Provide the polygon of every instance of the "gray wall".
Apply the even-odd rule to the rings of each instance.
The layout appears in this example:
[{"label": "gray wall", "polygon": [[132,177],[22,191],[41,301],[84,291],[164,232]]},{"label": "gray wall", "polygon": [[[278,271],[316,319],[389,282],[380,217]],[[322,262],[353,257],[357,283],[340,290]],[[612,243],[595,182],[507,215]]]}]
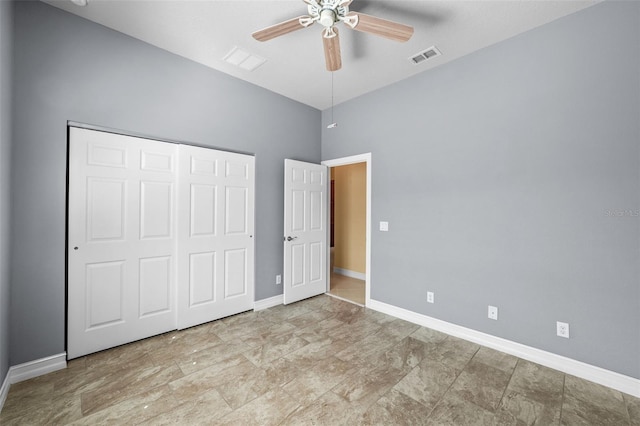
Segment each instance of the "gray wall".
[{"label": "gray wall", "polygon": [[13,2],[0,1],[0,386],[5,379],[9,366],[9,294],[10,290],[9,279],[9,252],[10,230],[9,224],[10,170],[11,124],[11,81],[12,59],[12,42]]},{"label": "gray wall", "polygon": [[[633,214],[640,208],[640,4],[629,2],[606,2],[405,81],[334,108],[339,127],[319,130],[320,112],[37,2],[20,2],[15,6],[13,116],[6,113],[9,85],[4,77],[0,86],[2,113],[0,123],[0,171],[7,173],[11,139],[12,223],[10,365],[64,352],[64,290],[66,121],[70,120],[257,154],[256,242],[256,300],[276,295],[282,290],[273,284],[282,262],[283,157],[312,161],[328,159],[366,152],[373,152],[373,221],[389,220],[390,233],[373,232],[372,295],[374,299],[640,378],[639,218]],[[11,71],[10,28],[11,5],[0,1],[0,48],[2,77]],[[3,174],[0,189],[0,260],[7,262],[7,180]],[[2,315],[0,331],[0,378],[6,373],[7,321]],[[6,313],[8,284],[6,264],[0,263],[0,312]],[[555,337],[555,320],[570,322],[572,338],[567,340]],[[500,321],[486,320],[487,304],[500,307]],[[426,304],[426,290],[436,292],[436,305]],[[319,129],[306,141],[295,137]],[[606,215],[611,209],[621,217]]]},{"label": "gray wall", "polygon": [[19,2],[16,6],[15,33],[14,123],[12,220],[11,365],[63,352],[65,329],[65,232],[66,126],[68,120],[98,125],[170,139],[185,141],[256,154],[256,300],[282,293],[282,286],[275,286],[275,277],[282,269],[283,201],[283,161],[285,157],[318,162],[320,157],[319,111],[189,61],[39,2]]},{"label": "gray wall", "polygon": [[[336,129],[322,128],[322,159],[330,159],[372,151],[372,298],[393,305],[631,376],[640,379],[640,249],[639,244],[640,170],[640,4],[636,2],[605,2],[399,83],[335,107]],[[555,336],[556,320],[570,323],[570,340]],[[488,304],[499,307],[499,321],[487,320]],[[377,232],[378,221],[389,220],[390,232]],[[426,304],[427,289],[435,292],[436,304]],[[323,112],[323,124],[329,123],[330,111]],[[621,217],[608,216],[609,209]]]}]

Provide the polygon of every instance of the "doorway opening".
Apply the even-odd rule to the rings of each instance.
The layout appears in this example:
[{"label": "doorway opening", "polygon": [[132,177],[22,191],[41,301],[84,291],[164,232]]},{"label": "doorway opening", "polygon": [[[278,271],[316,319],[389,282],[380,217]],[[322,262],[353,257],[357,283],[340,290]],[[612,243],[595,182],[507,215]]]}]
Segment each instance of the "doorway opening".
[{"label": "doorway opening", "polygon": [[371,153],[325,161],[321,163],[330,168],[330,176],[331,190],[330,195],[329,218],[328,273],[327,294],[366,307],[370,298],[370,221]]}]

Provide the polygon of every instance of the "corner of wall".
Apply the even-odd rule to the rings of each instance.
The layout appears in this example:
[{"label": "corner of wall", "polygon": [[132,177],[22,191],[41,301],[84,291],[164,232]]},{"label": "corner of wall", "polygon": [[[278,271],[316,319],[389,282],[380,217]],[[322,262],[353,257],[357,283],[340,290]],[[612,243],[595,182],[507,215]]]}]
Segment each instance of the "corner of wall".
[{"label": "corner of wall", "polygon": [[9,301],[10,291],[9,254],[10,228],[9,224],[10,172],[10,162],[12,131],[12,96],[11,91],[13,60],[13,1],[2,1],[0,5],[0,384],[0,410],[8,393],[9,349]]}]

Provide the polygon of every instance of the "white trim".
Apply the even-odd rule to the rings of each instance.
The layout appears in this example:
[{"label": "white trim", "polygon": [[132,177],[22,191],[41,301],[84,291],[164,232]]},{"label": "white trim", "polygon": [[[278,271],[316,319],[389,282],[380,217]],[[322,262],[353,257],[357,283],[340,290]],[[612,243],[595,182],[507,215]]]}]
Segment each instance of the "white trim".
[{"label": "white trim", "polygon": [[366,274],[342,268],[334,267],[333,270],[334,273],[337,274],[357,279],[362,280],[366,280]]},{"label": "white trim", "polygon": [[254,302],[254,311],[258,311],[270,308],[276,306],[284,304],[284,299],[282,294],[257,301]]},{"label": "white trim", "polygon": [[[372,182],[372,153],[365,153],[357,155],[335,159],[322,161],[321,163],[329,168],[339,166],[365,162],[366,164],[366,234],[365,257],[365,306],[368,307],[371,302],[370,293],[371,295],[371,204]],[[329,259],[330,253],[330,244],[327,244],[327,259]],[[330,269],[329,262],[327,262],[327,272]],[[327,222],[331,219],[328,213]],[[327,280],[327,288],[329,285],[329,280]],[[327,226],[327,232],[329,232],[329,226]],[[328,287],[326,292],[330,291]]]},{"label": "white trim", "polygon": [[66,352],[63,353],[39,359],[14,366],[10,367],[8,373],[10,385],[16,383],[66,368]]},{"label": "white trim", "polygon": [[14,366],[10,367],[0,389],[0,411],[1,411],[9,391],[10,385],[59,370],[63,369],[67,367],[66,358],[66,352],[63,353],[35,360]]},{"label": "white trim", "polygon": [[424,315],[375,300],[370,300],[367,307],[404,320],[482,345],[536,363],[606,386],[636,397],[640,397],[640,380],[579,361],[504,339]]},{"label": "white trim", "polygon": [[333,294],[329,293],[325,293],[327,296],[347,302],[361,307],[365,307],[365,306],[352,300],[346,298]]},{"label": "white trim", "polygon": [[1,412],[9,391],[10,386],[9,379],[9,375],[8,371],[2,383],[2,387],[0,387],[0,412]]}]

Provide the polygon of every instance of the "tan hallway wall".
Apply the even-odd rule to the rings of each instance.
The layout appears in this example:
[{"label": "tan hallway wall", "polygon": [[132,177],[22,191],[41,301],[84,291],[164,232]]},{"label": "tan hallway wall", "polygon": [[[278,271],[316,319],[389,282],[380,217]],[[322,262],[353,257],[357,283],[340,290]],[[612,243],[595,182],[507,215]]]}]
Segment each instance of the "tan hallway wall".
[{"label": "tan hallway wall", "polygon": [[335,184],[335,191],[334,195],[335,209],[334,223],[335,229],[334,250],[334,267],[365,274],[366,229],[366,162],[347,165],[332,168],[332,174]]}]

